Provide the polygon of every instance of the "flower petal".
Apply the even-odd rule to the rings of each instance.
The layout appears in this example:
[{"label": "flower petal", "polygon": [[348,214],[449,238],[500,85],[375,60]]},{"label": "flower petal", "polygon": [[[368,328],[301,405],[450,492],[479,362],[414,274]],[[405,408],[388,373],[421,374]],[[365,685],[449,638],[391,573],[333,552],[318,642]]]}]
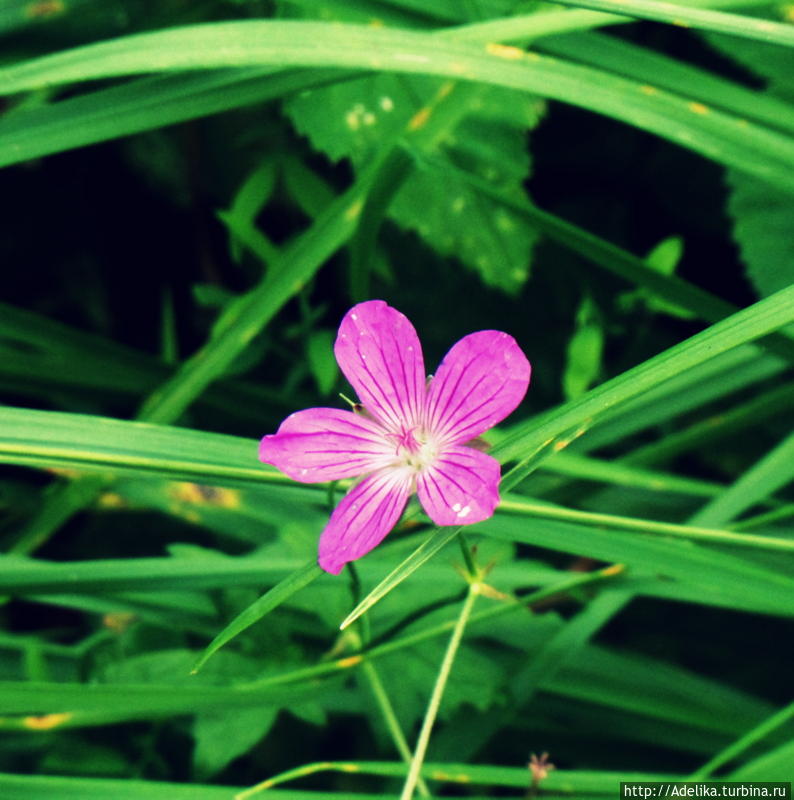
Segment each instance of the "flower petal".
[{"label": "flower petal", "polygon": [[500,464],[493,457],[472,448],[463,446],[453,446],[446,449],[433,466],[422,471],[417,479],[417,489],[420,502],[431,519],[438,525],[467,525],[490,518],[499,500],[498,486],[500,478]]},{"label": "flower petal", "polygon": [[313,408],[294,413],[285,419],[276,434],[266,436],[260,441],[259,460],[273,465],[296,481],[311,483],[355,477],[372,471],[394,460],[394,444],[385,438],[382,428],[375,422],[351,411],[329,408]]},{"label": "flower petal", "polygon": [[346,563],[358,559],[378,545],[394,526],[402,513],[412,489],[411,472],[405,469],[383,469],[369,476],[349,491],[334,511],[320,538],[319,547],[319,564],[325,571],[337,575]]},{"label": "flower petal", "polygon": [[513,337],[500,331],[487,330],[470,334],[458,341],[446,355],[430,384],[427,403],[427,426],[436,437],[457,444],[471,440],[502,420],[516,408],[523,398],[528,388],[531,368],[528,361]]},{"label": "flower petal", "polygon": [[354,306],[345,316],[340,326],[334,349],[340,367],[367,411],[396,433],[419,424],[425,400],[425,373],[421,346],[414,327],[404,315],[381,300],[372,300]]}]

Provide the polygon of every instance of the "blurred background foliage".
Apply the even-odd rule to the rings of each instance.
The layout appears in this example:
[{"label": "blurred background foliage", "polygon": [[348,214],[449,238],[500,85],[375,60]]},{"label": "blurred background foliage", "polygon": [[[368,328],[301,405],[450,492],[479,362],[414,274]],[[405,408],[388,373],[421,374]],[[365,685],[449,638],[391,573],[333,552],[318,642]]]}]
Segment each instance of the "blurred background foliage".
[{"label": "blurred background foliage", "polygon": [[[730,314],[791,285],[794,274],[794,109],[794,58],[790,44],[727,35],[709,18],[704,30],[508,0],[353,2],[6,0],[0,6],[0,158],[3,195],[0,402],[31,414],[3,419],[0,534],[7,554],[0,566],[0,772],[2,797],[181,796],[156,781],[191,783],[190,797],[231,797],[230,791],[312,761],[355,761],[344,773],[305,777],[300,787],[338,798],[399,790],[398,725],[412,747],[465,586],[460,555],[450,549],[423,565],[344,634],[337,629],[352,607],[430,534],[416,512],[360,568],[360,580],[325,576],[296,591],[189,677],[197,656],[232,619],[311,557],[328,512],[327,492],[242,474],[257,469],[254,441],[299,407],[336,404],[345,386],[331,354],[337,322],[354,301],[381,296],[415,322],[431,370],[452,343],[473,329],[498,328],[515,335],[533,364],[532,386],[523,406],[492,439],[496,446],[570,404]],[[474,529],[477,563],[493,569],[486,580],[501,593],[523,593],[617,562],[630,564],[627,575],[558,593],[467,632],[446,690],[428,761],[494,766],[494,773],[430,788],[454,796],[521,796],[530,787],[529,754],[548,751],[557,768],[541,786],[570,797],[614,797],[617,776],[632,773],[689,775],[746,733],[759,732],[715,773],[764,780],[791,779],[790,710],[767,730],[758,727],[791,699],[792,586],[790,337],[742,345],[641,394],[515,486],[514,495],[592,516],[551,521],[544,509],[508,513]],[[492,82],[396,71],[355,69],[330,55],[325,66],[216,65],[102,71],[103,50],[84,77],[64,79],[40,57],[111,39],[199,23],[290,19],[328,23],[328,47],[345,41],[340,22],[428,34],[437,29],[509,19],[554,18],[557,28],[532,42],[532,51],[593,70],[576,103]],[[186,438],[150,442],[136,427],[110,441],[88,418],[64,418],[64,441],[95,454],[86,474],[52,455],[29,456],[53,419],[36,411],[148,420],[247,438],[252,444],[201,437],[183,447],[208,448],[205,474],[175,466]],[[678,91],[691,116],[645,124],[639,103]],[[790,30],[794,5],[747,2],[728,10]],[[354,670],[333,660],[435,629]],[[773,545],[697,541],[697,527],[767,536]],[[616,113],[597,115],[599,85],[623,98]],[[617,531],[617,516],[682,528]],[[208,368],[200,355],[223,340],[222,364]],[[523,56],[496,44],[493,61],[513,64]],[[749,127],[746,144],[725,130],[734,122]],[[498,39],[522,46],[534,37],[520,31]],[[162,389],[183,378],[184,402]],[[270,686],[268,680],[304,669],[310,674]],[[153,471],[135,461],[139,440]]]}]

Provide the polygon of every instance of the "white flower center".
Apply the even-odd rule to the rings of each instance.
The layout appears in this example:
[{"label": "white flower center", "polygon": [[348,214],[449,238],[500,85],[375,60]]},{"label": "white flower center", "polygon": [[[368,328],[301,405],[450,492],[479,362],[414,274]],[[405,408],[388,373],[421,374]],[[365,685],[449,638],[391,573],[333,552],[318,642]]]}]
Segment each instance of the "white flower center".
[{"label": "white flower center", "polygon": [[404,429],[399,433],[388,435],[397,442],[396,454],[401,464],[409,467],[418,472],[434,464],[438,456],[439,450],[437,442],[423,429],[418,427]]}]

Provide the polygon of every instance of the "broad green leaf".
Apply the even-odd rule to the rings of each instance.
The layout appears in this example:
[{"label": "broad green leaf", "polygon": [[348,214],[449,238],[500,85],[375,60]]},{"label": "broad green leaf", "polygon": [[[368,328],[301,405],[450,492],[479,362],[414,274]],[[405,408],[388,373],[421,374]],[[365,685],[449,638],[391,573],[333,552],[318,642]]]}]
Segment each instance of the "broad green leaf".
[{"label": "broad green leaf", "polygon": [[[581,255],[610,272],[659,297],[682,307],[711,322],[716,322],[737,311],[735,306],[674,276],[665,276],[648,269],[644,261],[602,239],[560,218],[541,210],[526,200],[517,201],[498,192],[486,181],[449,165],[440,164],[427,156],[414,154],[421,166],[429,168],[439,181],[445,180],[452,171],[462,181],[477,188],[480,193],[517,212],[542,233],[563,246]],[[763,341],[769,349],[790,360],[794,359],[794,346],[789,338],[776,334]]]},{"label": "broad green leaf", "polygon": [[[528,177],[529,163],[525,142],[526,130],[535,126],[540,113],[537,104],[517,93],[494,87],[444,87],[440,81],[421,77],[380,74],[300,94],[288,103],[288,111],[298,130],[307,135],[315,146],[335,160],[348,156],[360,166],[384,137],[396,134],[423,113],[440,91],[453,91],[456,96],[456,117],[450,121],[449,130],[438,143],[438,157],[487,179],[500,190],[521,197],[521,183]],[[534,234],[508,210],[502,209],[453,177],[442,183],[419,171],[403,177],[388,214],[401,225],[417,232],[427,244],[447,256],[455,256],[480,274],[486,283],[514,291],[525,280]]]}]

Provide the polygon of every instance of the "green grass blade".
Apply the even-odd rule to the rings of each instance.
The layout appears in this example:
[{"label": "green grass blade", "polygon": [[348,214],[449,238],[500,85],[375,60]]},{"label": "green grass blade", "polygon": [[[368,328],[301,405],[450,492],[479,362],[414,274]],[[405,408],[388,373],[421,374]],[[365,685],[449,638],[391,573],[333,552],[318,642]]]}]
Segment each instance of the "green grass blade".
[{"label": "green grass blade", "polygon": [[591,451],[619,442],[640,431],[656,428],[689,412],[697,411],[714,402],[784,374],[788,365],[776,358],[761,352],[757,346],[750,344],[734,349],[672,377],[640,396],[626,403],[616,415],[594,429],[586,439],[576,445],[578,451]]},{"label": "green grass blade", "polygon": [[499,85],[581,106],[660,135],[716,161],[744,170],[784,189],[794,189],[794,145],[788,137],[668,92],[646,93],[641,85],[599,71],[499,45],[477,46],[428,33],[336,23],[293,21],[248,21],[214,23],[140,34],[71,50],[0,70],[0,93],[7,94],[70,82],[159,71],[259,66],[378,69],[389,71],[442,76]]},{"label": "green grass blade", "polygon": [[577,522],[596,527],[604,526],[619,530],[631,530],[716,544],[772,550],[782,552],[794,553],[794,540],[767,536],[742,534],[710,528],[692,523],[684,525],[654,520],[649,520],[566,508],[517,495],[510,495],[503,497],[499,507],[504,512],[537,518],[554,519]]},{"label": "green grass blade", "polygon": [[622,459],[622,463],[629,465],[642,465],[663,462],[671,459],[684,452],[690,452],[712,444],[728,436],[760,424],[791,408],[794,397],[794,385],[784,384],[727,410],[707,417],[682,430],[671,432],[660,440],[636,449]]},{"label": "green grass blade", "polygon": [[769,94],[750,90],[704,70],[612,36],[594,33],[582,33],[544,39],[538,46],[541,50],[555,56],[569,59],[620,74],[633,80],[646,82],[649,88],[658,87],[704,100],[733,114],[760,121],[773,127],[794,133],[794,106]]},{"label": "green grass blade", "polygon": [[461,527],[438,528],[417,549],[374,588],[353,610],[339,626],[342,631],[354,622],[420,567],[428,561],[438,552],[456,537],[462,529]]},{"label": "green grass blade", "polygon": [[314,559],[301,568],[286,577],[232,620],[212,641],[197,660],[191,670],[191,674],[197,673],[214,653],[238,635],[313,581],[323,573]]},{"label": "green grass blade", "polygon": [[744,474],[729,488],[702,508],[691,520],[692,525],[719,525],[734,518],[744,511],[790,482],[794,473],[794,433],[792,433]]},{"label": "green grass blade", "polygon": [[617,530],[590,528],[557,521],[536,519],[531,525],[521,520],[503,516],[479,524],[480,532],[496,538],[605,561],[624,563],[627,567],[627,577],[647,578],[652,573],[654,581],[668,582],[669,596],[675,596],[677,581],[684,589],[681,599],[693,597],[690,588],[697,588],[704,602],[756,609],[765,613],[786,616],[794,616],[794,581],[786,571],[786,561],[781,558],[781,571],[758,566],[754,562],[723,552],[686,541],[643,536]]},{"label": "green grass blade", "polygon": [[593,390],[584,396],[523,425],[493,449],[492,454],[503,461],[520,457],[523,461],[504,478],[504,488],[509,489],[525,476],[550,452],[562,449],[571,441],[608,415],[620,404],[637,397],[680,373],[704,363],[722,353],[790,324],[794,319],[794,287],[789,287],[737,313]]},{"label": "green grass blade", "polygon": [[759,18],[724,12],[695,8],[657,0],[553,0],[560,4],[629,16],[633,18],[653,20],[684,27],[730,34],[736,36],[790,47],[794,46],[794,30],[791,26]]},{"label": "green grass blade", "polygon": [[674,493],[705,497],[712,497],[720,493],[725,487],[720,484],[699,479],[680,477],[671,473],[635,467],[633,461],[618,462],[598,459],[563,451],[544,461],[540,470],[547,472],[568,477],[659,492]]},{"label": "green grass blade", "polygon": [[770,733],[785,724],[794,717],[794,702],[781,709],[726,748],[689,776],[688,779],[694,781],[704,780],[716,770],[728,763],[750,747],[764,738]]},{"label": "green grass blade", "polygon": [[0,118],[0,167],[177,123],[267,101],[345,78],[339,71],[319,71],[279,70],[274,67],[164,75],[142,78],[125,84],[54,102],[37,108],[20,110]]},{"label": "green grass blade", "polygon": [[[462,25],[445,30],[440,34],[464,41],[510,41],[523,43],[550,36],[608,26],[632,23],[633,19],[622,15],[579,8],[560,11],[550,8],[542,13],[521,14]],[[767,5],[766,0],[689,0],[686,6],[692,8],[729,8],[738,7],[744,9]]]}]

